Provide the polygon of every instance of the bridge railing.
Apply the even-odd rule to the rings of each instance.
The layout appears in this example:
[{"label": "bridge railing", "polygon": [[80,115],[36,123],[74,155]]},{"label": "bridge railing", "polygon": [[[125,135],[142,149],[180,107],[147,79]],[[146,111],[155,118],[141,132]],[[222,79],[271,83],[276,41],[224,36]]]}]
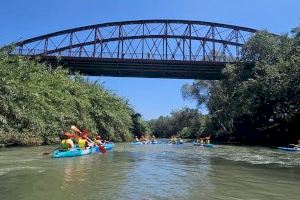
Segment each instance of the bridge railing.
[{"label": "bridge railing", "polygon": [[82,57],[99,59],[103,58],[112,59],[119,59],[142,60],[157,60],[164,61],[162,60],[175,61],[204,61],[227,62],[235,62],[239,57],[234,57],[223,55],[217,55],[213,57],[213,55],[203,55],[205,54],[191,55],[189,54],[183,55],[179,53],[175,54],[167,54],[162,57],[161,54],[155,53],[123,53],[118,57],[118,51],[110,52],[98,52],[88,51],[81,52],[77,51],[67,51],[55,52],[51,54],[45,54],[44,50],[35,49],[27,50],[23,49],[20,53],[20,49],[16,48],[12,53],[16,55],[37,56],[45,56],[66,57],[71,58]]}]

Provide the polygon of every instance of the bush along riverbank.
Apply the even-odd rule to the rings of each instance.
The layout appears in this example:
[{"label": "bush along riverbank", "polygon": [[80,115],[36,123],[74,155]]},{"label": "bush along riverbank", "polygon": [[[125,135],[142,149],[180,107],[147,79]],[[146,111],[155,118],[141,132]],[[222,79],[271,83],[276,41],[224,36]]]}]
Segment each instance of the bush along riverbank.
[{"label": "bush along riverbank", "polygon": [[23,57],[10,57],[6,51],[2,50],[0,52],[0,142],[1,146],[8,145],[33,145],[50,144],[56,142],[58,134],[69,129],[71,125],[75,125],[83,129],[88,129],[92,133],[100,133],[104,139],[115,141],[126,141],[132,138],[131,129],[140,122],[132,119],[136,114],[134,110],[128,105],[126,100],[103,88],[101,84],[95,82],[91,82],[79,75],[70,76],[68,71],[59,67],[54,69],[46,64],[40,63],[34,60],[30,60]]},{"label": "bush along riverbank", "polygon": [[300,137],[299,133],[300,113],[300,27],[292,29],[291,38],[287,35],[280,36],[276,36],[264,31],[256,34],[243,46],[240,59],[237,63],[228,65],[222,72],[224,79],[217,81],[207,81],[197,80],[193,84],[183,86],[183,97],[196,100],[200,106],[205,105],[209,111],[210,127],[214,127],[214,131],[216,139],[220,139],[229,140],[246,144],[263,145],[271,145],[295,143]]}]

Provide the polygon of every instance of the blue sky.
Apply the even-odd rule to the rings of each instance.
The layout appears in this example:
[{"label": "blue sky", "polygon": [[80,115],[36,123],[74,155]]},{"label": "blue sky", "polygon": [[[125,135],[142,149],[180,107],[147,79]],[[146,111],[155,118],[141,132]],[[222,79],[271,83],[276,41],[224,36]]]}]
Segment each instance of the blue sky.
[{"label": "blue sky", "polygon": [[[216,22],[243,26],[258,29],[266,29],[274,33],[279,34],[286,33],[296,26],[300,25],[300,0],[253,0],[249,1],[233,0],[151,0],[144,1],[140,0],[84,0],[53,0],[49,1],[41,0],[7,0],[1,2],[0,13],[0,46],[13,42],[48,33],[70,28],[106,22],[145,19],[183,19]],[[191,83],[191,80],[154,79],[129,78],[120,78],[98,77],[96,79],[103,83],[107,88],[128,99],[131,105],[147,119],[156,118],[161,115],[165,115],[169,114],[171,110],[178,109],[184,106],[195,107],[195,103],[183,101],[180,90],[183,83]]]}]

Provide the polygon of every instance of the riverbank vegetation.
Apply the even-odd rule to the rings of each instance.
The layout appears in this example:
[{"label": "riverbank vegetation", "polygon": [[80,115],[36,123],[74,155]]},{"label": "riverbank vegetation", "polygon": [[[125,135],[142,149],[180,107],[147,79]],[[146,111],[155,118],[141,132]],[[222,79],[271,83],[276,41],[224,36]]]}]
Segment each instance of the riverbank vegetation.
[{"label": "riverbank vegetation", "polygon": [[13,57],[8,55],[7,51],[2,50],[0,53],[0,144],[9,145],[31,145],[50,144],[56,141],[58,134],[64,131],[68,131],[71,125],[75,125],[81,128],[87,128],[92,134],[100,133],[104,139],[116,141],[124,141],[129,140],[132,136],[131,132],[134,127],[139,127],[142,122],[141,118],[136,120],[135,115],[138,115],[127,103],[124,99],[103,88],[101,84],[95,82],[91,82],[79,75],[70,76],[67,70],[60,68],[52,68],[48,65],[21,57]]},{"label": "riverbank vegetation", "polygon": [[206,124],[208,120],[208,116],[202,114],[196,109],[187,108],[183,108],[180,110],[171,112],[170,116],[162,116],[157,119],[150,120],[147,122],[148,126],[152,133],[153,133],[158,137],[165,138],[169,138],[174,135],[183,138],[195,138],[199,135],[204,132],[209,132],[210,127]]},{"label": "riverbank vegetation", "polygon": [[[230,64],[222,71],[223,79],[216,81],[210,81],[196,80],[192,85],[183,85],[182,92],[184,98],[196,100],[199,106],[205,105],[210,113],[205,118],[205,128],[198,130],[189,130],[189,137],[199,134],[205,134],[207,127],[213,133],[216,140],[224,141],[239,142],[247,144],[269,145],[282,144],[286,144],[297,141],[300,137],[299,133],[300,113],[300,33],[299,28],[295,28],[292,32],[292,38],[287,35],[279,36],[275,36],[265,31],[259,32],[248,41],[242,50],[242,55],[239,61],[235,64]],[[164,121],[168,121],[169,117],[161,117],[154,122],[150,122],[153,131],[157,131]],[[193,117],[183,120],[189,122],[185,125],[188,129],[194,126]],[[181,119],[176,121],[181,124]],[[175,125],[174,122],[167,122]],[[201,124],[199,119],[197,123]]]}]

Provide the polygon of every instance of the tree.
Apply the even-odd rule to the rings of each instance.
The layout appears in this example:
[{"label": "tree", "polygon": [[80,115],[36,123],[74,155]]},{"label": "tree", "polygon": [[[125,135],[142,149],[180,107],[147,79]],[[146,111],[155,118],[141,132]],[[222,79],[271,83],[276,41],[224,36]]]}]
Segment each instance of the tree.
[{"label": "tree", "polygon": [[178,137],[187,138],[195,138],[200,134],[201,134],[207,130],[204,126],[207,119],[206,116],[202,115],[197,109],[186,108],[182,108],[181,110],[176,111],[172,111],[170,116],[161,116],[157,119],[148,121],[149,127],[151,131],[159,137],[167,138],[172,136],[173,135],[177,135]]},{"label": "tree", "polygon": [[299,28],[294,30],[294,38],[290,38],[286,35],[280,36],[275,36],[265,31],[258,33],[245,44],[242,50],[242,57],[238,63],[227,65],[222,72],[224,79],[217,81],[196,81],[191,85],[187,85],[183,86],[183,97],[197,100],[198,105],[206,105],[210,113],[211,123],[214,123],[216,128],[224,130],[230,134],[235,133],[242,138],[248,138],[248,141],[257,136],[254,142],[270,142],[270,138],[275,142],[287,138],[291,140],[296,138],[296,131],[292,124],[295,124],[299,117],[300,96],[300,71],[299,34]]},{"label": "tree", "polygon": [[134,136],[138,136],[139,138],[143,135],[147,134],[149,131],[146,123],[142,118],[141,114],[139,113],[132,112],[134,113],[131,116],[133,123],[132,127],[131,128],[131,132]]}]

